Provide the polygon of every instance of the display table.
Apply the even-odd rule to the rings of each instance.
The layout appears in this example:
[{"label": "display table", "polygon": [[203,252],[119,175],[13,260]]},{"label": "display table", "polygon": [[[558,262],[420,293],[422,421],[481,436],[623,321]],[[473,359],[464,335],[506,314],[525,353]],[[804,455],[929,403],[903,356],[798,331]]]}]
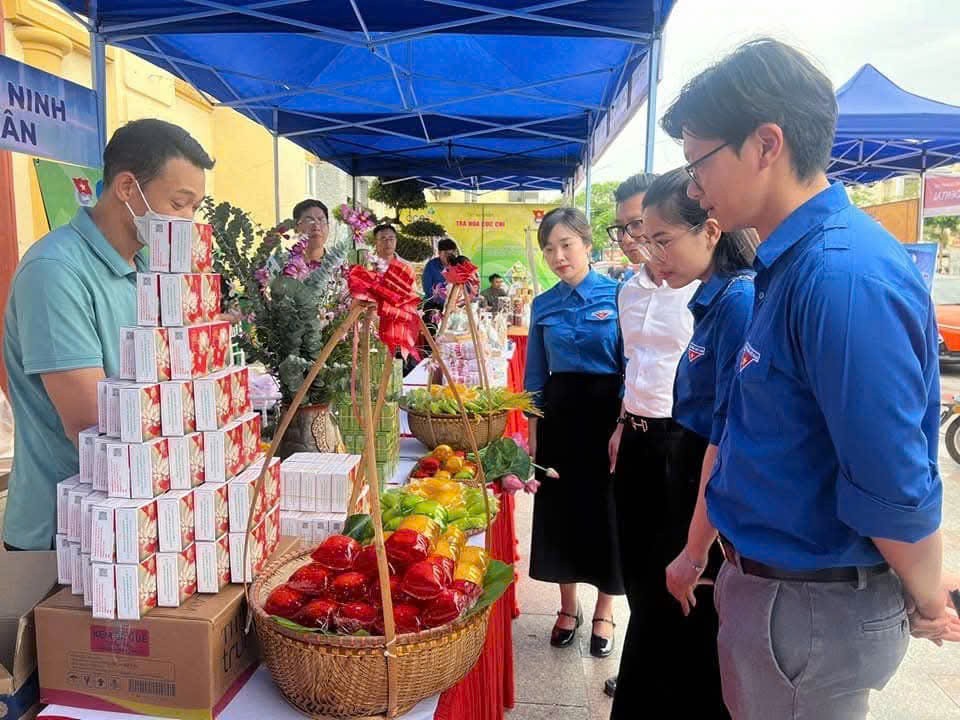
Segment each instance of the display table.
[{"label": "display table", "polygon": [[[528,329],[520,326],[511,326],[508,330],[507,336],[514,344],[514,350],[508,366],[508,387],[513,391],[518,392],[523,390],[527,351]],[[505,436],[510,437],[519,433],[525,439],[528,431],[528,421],[521,411],[515,410],[509,414]]]}]

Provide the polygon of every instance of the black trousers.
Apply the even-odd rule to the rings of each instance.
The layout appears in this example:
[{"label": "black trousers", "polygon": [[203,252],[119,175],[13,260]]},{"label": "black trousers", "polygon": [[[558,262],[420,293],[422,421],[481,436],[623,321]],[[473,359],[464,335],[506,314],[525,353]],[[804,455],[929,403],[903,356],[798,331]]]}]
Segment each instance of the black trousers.
[{"label": "black trousers", "polygon": [[[682,717],[726,719],[730,717],[722,701],[717,645],[718,622],[710,585],[696,589],[697,605],[688,618],[683,615],[680,604],[666,590],[665,569],[684,548],[699,488],[700,473],[708,440],[673,423],[663,427],[652,427],[646,432],[626,424],[622,435],[615,476],[614,492],[623,577],[631,613],[623,648],[611,719],[624,720],[645,717],[665,701],[682,702]],[[714,547],[706,576],[713,578],[723,561],[718,546]]]}]

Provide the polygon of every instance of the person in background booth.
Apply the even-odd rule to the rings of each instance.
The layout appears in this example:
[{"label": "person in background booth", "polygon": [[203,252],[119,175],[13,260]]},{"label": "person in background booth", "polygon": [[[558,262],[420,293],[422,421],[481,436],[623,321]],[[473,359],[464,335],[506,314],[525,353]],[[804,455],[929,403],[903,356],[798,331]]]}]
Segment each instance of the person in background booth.
[{"label": "person in background booth", "polygon": [[559,478],[548,477],[538,469],[539,490],[535,494],[529,576],[538,580],[559,584],[561,606],[549,642],[557,648],[572,645],[584,617],[577,601],[577,582],[596,586],[598,597],[592,619],[591,655],[606,658],[614,648],[613,596],[624,594],[607,446],[620,410],[624,365],[616,297],[618,284],[590,269],[591,226],[581,211],[564,206],[546,214],[538,230],[538,240],[548,266],[561,281],[535,298],[532,304],[524,385],[544,415],[529,421],[529,445],[538,465],[557,470]]},{"label": "person in background booth", "polygon": [[438,302],[434,299],[438,296],[438,289],[446,286],[446,282],[443,275],[443,270],[450,265],[451,261],[460,255],[455,241],[450,238],[443,238],[437,243],[438,255],[427,262],[423,271],[422,282],[424,295],[428,306],[443,307],[443,301]]},{"label": "person in background booth", "polygon": [[305,199],[297,204],[293,210],[293,218],[295,222],[295,230],[306,239],[307,244],[304,256],[309,263],[318,263],[324,259],[329,232],[329,213],[326,205],[321,201],[314,199]]}]

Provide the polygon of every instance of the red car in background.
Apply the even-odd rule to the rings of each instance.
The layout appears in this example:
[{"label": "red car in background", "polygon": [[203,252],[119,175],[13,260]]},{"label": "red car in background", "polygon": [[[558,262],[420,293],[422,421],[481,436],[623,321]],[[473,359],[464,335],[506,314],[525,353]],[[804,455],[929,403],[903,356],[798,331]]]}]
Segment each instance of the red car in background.
[{"label": "red car in background", "polygon": [[939,330],[939,354],[941,362],[960,362],[960,276],[937,275],[934,280],[932,293]]}]

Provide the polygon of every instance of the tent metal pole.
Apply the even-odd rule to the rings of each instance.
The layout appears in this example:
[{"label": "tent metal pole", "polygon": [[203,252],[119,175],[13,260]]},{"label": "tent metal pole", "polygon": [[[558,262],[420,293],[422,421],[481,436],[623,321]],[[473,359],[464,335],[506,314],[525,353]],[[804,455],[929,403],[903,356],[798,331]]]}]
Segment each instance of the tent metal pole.
[{"label": "tent metal pole", "polygon": [[278,110],[274,109],[273,114],[273,124],[274,128],[273,135],[273,159],[275,222],[278,226],[281,221],[280,194],[279,146],[278,121]]},{"label": "tent metal pole", "polygon": [[[918,208],[917,233],[916,243],[920,243],[924,242],[923,234],[924,226],[924,200],[926,180],[926,172],[922,168],[920,174]],[[925,156],[922,160],[922,164],[925,165]]]},{"label": "tent metal pole", "polygon": [[644,169],[645,173],[652,173],[654,168],[655,136],[657,117],[657,98],[660,58],[662,43],[662,36],[659,30],[654,35],[648,54],[648,88]]},{"label": "tent metal pole", "polygon": [[359,208],[358,191],[358,179],[356,174],[351,175],[352,181],[352,205],[354,209]]},{"label": "tent metal pole", "polygon": [[92,27],[90,34],[92,85],[95,93],[98,125],[99,154],[102,158],[105,147],[107,134],[106,90],[107,86],[105,49],[106,45],[104,38],[100,33],[97,21],[98,13],[98,0],[90,0],[89,4]]}]

